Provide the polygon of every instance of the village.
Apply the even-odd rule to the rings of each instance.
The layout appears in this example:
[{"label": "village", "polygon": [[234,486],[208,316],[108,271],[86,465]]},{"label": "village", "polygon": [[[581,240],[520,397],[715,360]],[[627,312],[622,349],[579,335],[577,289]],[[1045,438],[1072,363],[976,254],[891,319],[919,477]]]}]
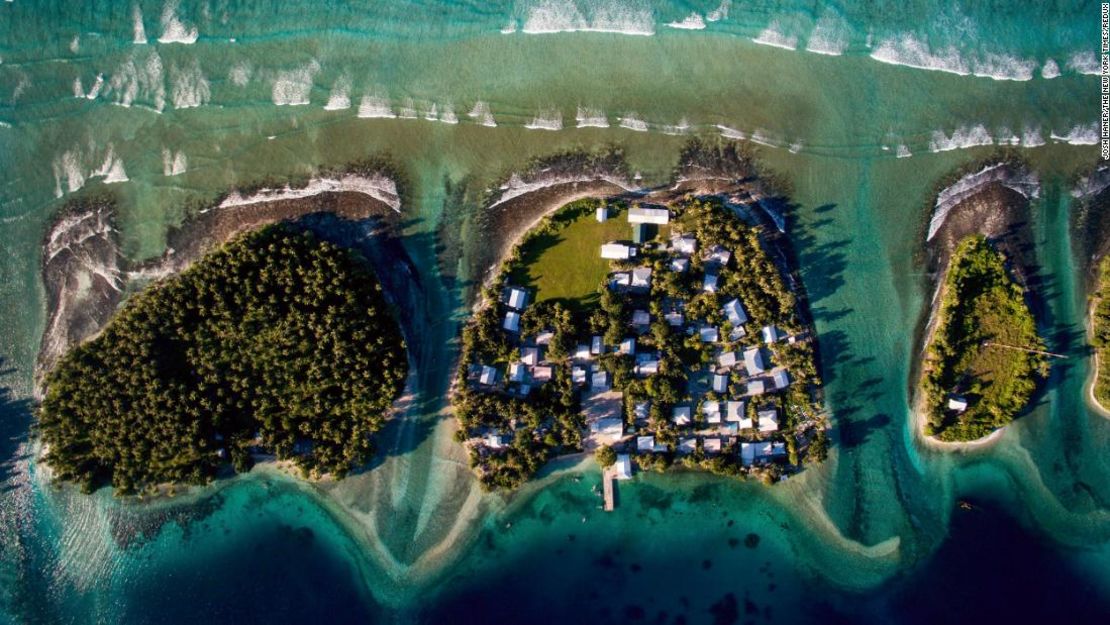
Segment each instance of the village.
[{"label": "village", "polygon": [[[534,303],[535,293],[522,284],[501,283],[496,304],[500,331],[513,353],[507,363],[473,361],[467,364],[466,379],[473,393],[504,395],[526,402],[554,384],[562,369],[569,373],[568,398],[582,416],[581,452],[601,452],[607,478],[630,479],[635,468],[662,469],[675,462],[726,474],[757,474],[783,480],[799,462],[797,450],[806,442],[795,435],[799,412],[814,412],[809,389],[790,389],[797,376],[786,363],[804,352],[810,365],[800,375],[810,385],[815,377],[808,329],[789,318],[780,325],[764,304],[758,326],[738,292],[738,275],[748,264],[724,245],[700,240],[689,223],[677,222],[669,208],[644,204],[622,210],[630,238],[604,242],[595,253],[610,263],[592,328],[576,327],[572,337],[558,337],[567,347],[551,349],[558,333],[543,325],[531,333],[522,324]],[[513,444],[517,434],[511,422],[508,428],[485,428],[481,435],[467,438],[475,457],[494,457]],[[601,204],[591,217],[600,225],[617,218],[614,207]],[[793,358],[778,358],[776,354],[794,354]]]}]

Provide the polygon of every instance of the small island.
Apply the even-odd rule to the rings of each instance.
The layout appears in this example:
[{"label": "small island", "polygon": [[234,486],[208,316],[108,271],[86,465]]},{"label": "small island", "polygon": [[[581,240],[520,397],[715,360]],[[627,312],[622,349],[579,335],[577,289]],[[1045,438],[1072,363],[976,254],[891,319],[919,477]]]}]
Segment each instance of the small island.
[{"label": "small island", "polygon": [[644,471],[679,466],[729,475],[755,474],[771,482],[810,460],[824,459],[828,444],[821,404],[814,334],[785,264],[786,255],[769,242],[756,202],[731,204],[718,197],[676,199],[665,203],[588,199],[571,202],[540,221],[508,254],[465,330],[453,403],[460,427],[456,438],[467,446],[472,466],[484,488],[510,490],[524,484],[550,457],[595,451],[602,466],[615,465],[616,478],[630,477],[633,463]]},{"label": "small island", "polygon": [[1013,421],[1025,407],[1040,382],[1047,376],[1048,366],[1044,343],[1038,335],[1034,318],[1025,300],[1024,289],[1010,275],[1004,255],[984,235],[974,234],[962,239],[953,251],[937,297],[934,327],[927,347],[921,385],[926,435],[947,442],[966,442],[978,440]]},{"label": "small island", "polygon": [[120,495],[154,491],[161,484],[199,484],[211,480],[228,463],[238,472],[249,469],[255,456],[263,454],[292,462],[306,477],[343,476],[370,458],[373,435],[381,428],[403,386],[408,370],[404,340],[375,275],[357,255],[288,224],[276,224],[243,234],[207,254],[178,275],[161,280],[131,298],[98,336],[70,350],[46,376],[38,427],[45,448],[44,459],[57,479],[76,483],[87,492],[109,483]]},{"label": "small island", "polygon": [[1091,325],[1092,344],[1095,354],[1095,377],[1092,391],[1093,399],[1104,412],[1110,404],[1110,371],[1105,363],[1110,363],[1110,256],[1105,256],[1098,265],[1097,289],[1092,302]]}]

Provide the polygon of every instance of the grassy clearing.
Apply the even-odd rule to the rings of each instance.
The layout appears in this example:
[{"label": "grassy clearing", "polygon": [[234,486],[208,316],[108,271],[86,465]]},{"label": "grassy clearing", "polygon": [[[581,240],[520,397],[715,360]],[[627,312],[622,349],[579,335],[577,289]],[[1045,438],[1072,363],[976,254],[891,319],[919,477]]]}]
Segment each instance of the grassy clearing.
[{"label": "grassy clearing", "polygon": [[[1048,372],[1044,355],[998,346],[1002,344],[1018,348],[1044,350],[1044,343],[1037,334],[1034,319],[1025,302],[1022,288],[1011,279],[1006,269],[1004,257],[981,235],[963,240],[953,255],[945,281],[936,333],[928,351],[924,387],[928,412],[927,433],[946,441],[966,441],[978,439],[1011,422],[1026,405],[1039,380]],[[961,414],[947,409],[948,398],[954,393],[968,399],[968,409]]]},{"label": "grassy clearing", "polygon": [[609,221],[598,223],[594,211],[603,203],[598,200],[588,199],[568,204],[550,217],[550,226],[532,236],[521,245],[521,261],[510,274],[510,282],[536,290],[536,301],[557,300],[575,311],[583,311],[597,303],[599,286],[606,278],[611,270],[611,261],[601,258],[600,249],[603,244],[612,241],[631,241],[632,231],[623,208],[609,203],[610,213]]}]

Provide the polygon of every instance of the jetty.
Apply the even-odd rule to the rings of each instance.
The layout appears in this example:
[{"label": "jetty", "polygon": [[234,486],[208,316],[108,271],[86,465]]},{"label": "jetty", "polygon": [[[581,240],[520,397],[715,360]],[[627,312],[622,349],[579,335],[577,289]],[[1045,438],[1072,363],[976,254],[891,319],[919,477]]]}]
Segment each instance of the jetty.
[{"label": "jetty", "polygon": [[615,510],[615,471],[613,467],[608,467],[603,473],[603,483],[604,511],[609,512]]}]

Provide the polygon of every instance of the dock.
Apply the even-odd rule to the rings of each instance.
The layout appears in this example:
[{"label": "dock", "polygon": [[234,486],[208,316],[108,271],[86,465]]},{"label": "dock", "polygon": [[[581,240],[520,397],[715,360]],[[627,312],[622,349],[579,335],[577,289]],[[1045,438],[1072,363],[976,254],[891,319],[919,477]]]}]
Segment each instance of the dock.
[{"label": "dock", "polygon": [[604,506],[604,511],[609,512],[615,510],[615,472],[611,466],[603,471],[603,484]]}]

